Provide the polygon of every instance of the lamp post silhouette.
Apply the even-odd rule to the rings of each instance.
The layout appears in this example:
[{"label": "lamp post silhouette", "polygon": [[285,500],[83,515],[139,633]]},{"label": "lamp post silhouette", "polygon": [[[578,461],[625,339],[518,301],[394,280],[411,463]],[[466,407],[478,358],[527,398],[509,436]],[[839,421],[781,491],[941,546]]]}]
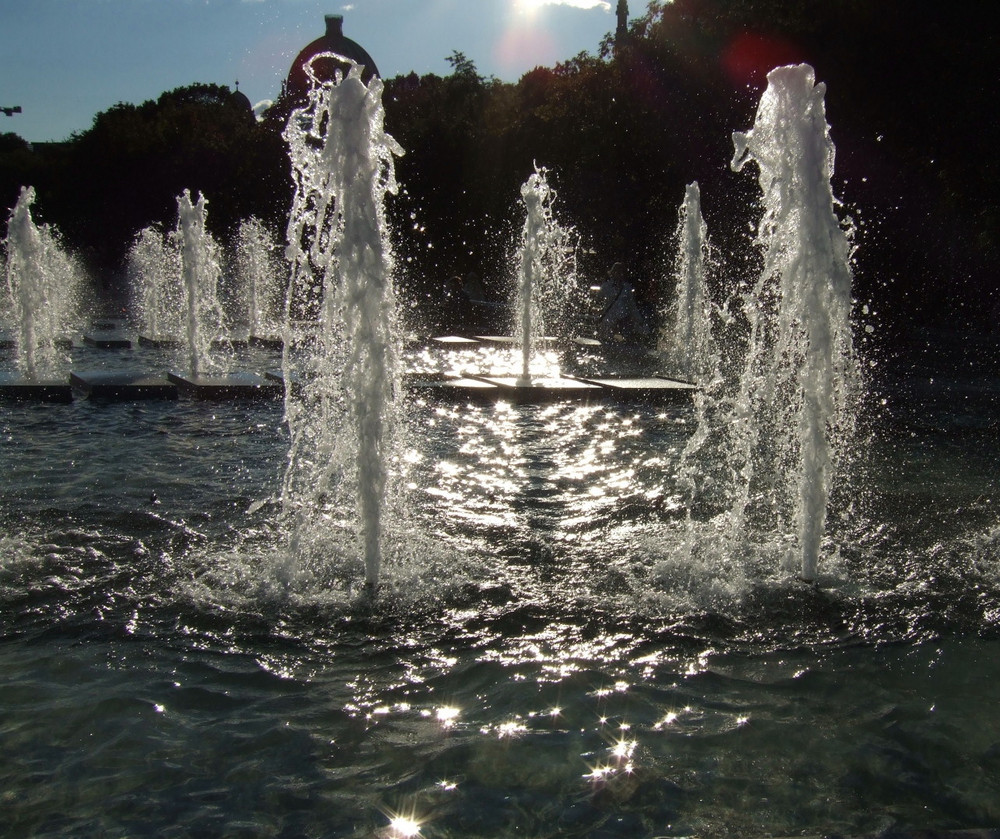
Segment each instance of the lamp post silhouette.
[{"label": "lamp post silhouette", "polygon": [[12,116],[16,113],[21,113],[23,109],[19,106],[0,106],[0,111],[8,117]]}]

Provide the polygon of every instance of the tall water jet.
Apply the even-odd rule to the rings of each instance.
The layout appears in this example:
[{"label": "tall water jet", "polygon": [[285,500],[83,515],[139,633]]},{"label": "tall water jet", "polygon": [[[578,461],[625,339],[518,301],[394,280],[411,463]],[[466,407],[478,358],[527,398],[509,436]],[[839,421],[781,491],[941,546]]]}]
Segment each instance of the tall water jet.
[{"label": "tall water jet", "polygon": [[546,169],[537,167],[520,189],[526,212],[521,240],[517,280],[516,332],[520,335],[522,362],[521,374],[517,380],[517,386],[530,386],[532,382],[530,367],[535,340],[548,328],[555,327],[555,331],[566,331],[566,314],[570,309],[576,285],[575,252],[575,237],[572,230],[561,225],[552,210],[556,195],[549,185]]},{"label": "tall water jet", "polygon": [[[346,532],[356,527],[346,510],[357,509],[366,586],[373,589],[378,583],[382,561],[383,508],[388,480],[386,463],[396,431],[395,400],[401,389],[392,260],[384,211],[385,193],[397,191],[393,158],[404,152],[383,129],[382,82],[375,76],[367,86],[361,81],[361,67],[351,63],[347,76],[330,83],[314,80],[306,104],[292,113],[284,134],[290,148],[295,192],[287,233],[286,255],[292,267],[284,314],[286,413],[292,440],[283,493],[284,506],[295,515],[292,552],[304,551],[311,526],[330,527],[337,518]],[[317,331],[308,382],[300,394],[293,393],[292,352],[295,320],[315,320]]]},{"label": "tall water jet", "polygon": [[182,279],[178,238],[173,232],[165,236],[159,227],[151,226],[140,231],[129,251],[127,265],[138,317],[140,334],[153,343],[161,344],[179,342],[183,329],[184,289]]},{"label": "tall water jet", "polygon": [[750,513],[767,518],[781,532],[786,526],[794,532],[801,578],[815,580],[832,480],[853,428],[852,419],[860,384],[850,325],[852,272],[849,230],[837,218],[831,182],[835,152],[825,115],[825,84],[816,84],[813,69],[805,64],[772,70],[751,131],[734,133],[733,170],[740,171],[750,160],[758,164],[764,211],[757,230],[757,243],[763,254],[763,269],[746,303],[751,337],[735,410],[742,442],[737,456],[744,483],[734,508],[736,527],[743,528]]},{"label": "tall water jet", "polygon": [[692,507],[694,502],[710,504],[710,488],[732,487],[724,465],[728,459],[726,379],[722,374],[720,355],[712,324],[727,321],[728,308],[718,309],[712,299],[708,287],[709,272],[716,267],[705,221],[702,214],[700,188],[696,181],[686,187],[684,200],[679,209],[674,239],[676,248],[673,269],[675,293],[664,315],[658,349],[674,373],[697,383],[699,387],[692,396],[696,430],[688,438],[678,466],[678,482],[693,502],[688,507],[688,539],[684,547],[687,557],[694,548],[695,537]]},{"label": "tall water jet", "polygon": [[250,336],[268,335],[278,331],[282,291],[280,279],[282,268],[279,264],[277,246],[273,236],[261,221],[255,218],[250,218],[241,222],[236,238],[234,263],[239,287],[245,293],[241,296],[246,300],[246,315]]},{"label": "tall water jet", "polygon": [[660,347],[679,375],[704,385],[717,374],[718,360],[712,333],[712,304],[707,285],[707,267],[710,256],[707,226],[702,215],[700,190],[696,181],[686,186],[685,199],[679,211],[679,220],[675,236],[677,247],[674,267],[675,293],[671,309],[664,320],[670,329],[661,336]]},{"label": "tall water jet", "polygon": [[178,211],[178,234],[180,243],[181,271],[185,293],[185,341],[189,375],[196,378],[212,366],[211,345],[220,333],[223,319],[222,309],[218,299],[218,284],[220,272],[219,248],[206,229],[207,201],[200,193],[197,202],[192,202],[189,190],[185,190],[177,199]]},{"label": "tall water jet", "polygon": [[10,215],[5,245],[7,254],[6,279],[13,325],[18,334],[16,362],[21,375],[31,380],[51,374],[62,359],[58,345],[69,342],[68,331],[78,300],[79,274],[71,259],[60,246],[56,232],[48,225],[36,226],[31,213],[31,206],[35,199],[34,187],[23,187]]}]

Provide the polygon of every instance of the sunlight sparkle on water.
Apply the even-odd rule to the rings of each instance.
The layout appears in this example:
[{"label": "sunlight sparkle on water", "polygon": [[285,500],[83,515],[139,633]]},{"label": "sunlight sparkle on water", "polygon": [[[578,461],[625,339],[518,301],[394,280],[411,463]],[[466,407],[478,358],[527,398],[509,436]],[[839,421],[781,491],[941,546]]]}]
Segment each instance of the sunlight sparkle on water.
[{"label": "sunlight sparkle on water", "polygon": [[583,776],[583,777],[595,782],[603,781],[614,774],[615,770],[611,767],[602,765],[591,768],[589,772]]},{"label": "sunlight sparkle on water", "polygon": [[[526,733],[528,730],[525,724],[515,721],[509,721],[492,728],[498,739],[507,739],[517,737]],[[481,729],[481,733],[486,734],[490,733],[489,727]]]},{"label": "sunlight sparkle on water", "polygon": [[390,831],[389,836],[393,839],[408,839],[419,835],[421,826],[420,822],[410,816],[396,815],[391,818],[389,828]]},{"label": "sunlight sparkle on water", "polygon": [[599,698],[606,697],[616,693],[623,693],[627,691],[629,687],[629,683],[622,681],[618,681],[611,687],[605,687],[594,690],[593,695]]},{"label": "sunlight sparkle on water", "polygon": [[613,756],[619,761],[631,758],[637,744],[637,740],[627,740],[623,739],[614,743],[610,750]]},{"label": "sunlight sparkle on water", "polygon": [[666,726],[672,725],[677,720],[679,716],[677,712],[668,712],[661,721],[655,724],[654,729],[658,730]]},{"label": "sunlight sparkle on water", "polygon": [[436,719],[440,722],[443,728],[450,728],[454,726],[460,713],[460,709],[449,706],[442,706],[437,709],[435,715]]}]

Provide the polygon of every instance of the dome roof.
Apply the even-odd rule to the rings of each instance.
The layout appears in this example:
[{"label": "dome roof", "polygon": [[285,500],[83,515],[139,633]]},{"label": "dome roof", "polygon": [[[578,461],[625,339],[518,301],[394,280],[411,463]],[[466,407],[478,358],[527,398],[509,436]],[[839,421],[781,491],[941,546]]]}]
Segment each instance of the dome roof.
[{"label": "dome roof", "polygon": [[252,112],[253,108],[252,104],[247,96],[237,88],[230,95],[230,103],[235,107]]},{"label": "dome roof", "polygon": [[[287,78],[286,89],[287,94],[297,97],[305,94],[309,88],[309,78],[306,71],[306,64],[316,56],[325,52],[331,52],[352,60],[363,67],[362,80],[367,84],[373,76],[379,76],[377,67],[369,54],[356,42],[344,36],[342,31],[343,19],[342,15],[326,15],[325,19],[326,23],[326,33],[306,46],[298,55],[292,65]],[[318,78],[325,81],[332,80],[336,69],[346,73],[349,65],[329,59],[318,59],[312,62],[313,71]]]}]

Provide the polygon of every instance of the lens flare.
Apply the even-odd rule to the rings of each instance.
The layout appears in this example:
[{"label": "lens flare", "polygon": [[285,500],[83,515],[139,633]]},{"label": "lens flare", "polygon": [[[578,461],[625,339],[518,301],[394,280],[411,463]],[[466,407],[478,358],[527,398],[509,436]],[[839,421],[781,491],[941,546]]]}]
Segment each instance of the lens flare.
[{"label": "lens flare", "polygon": [[398,814],[390,817],[388,832],[389,839],[411,839],[420,835],[421,823],[413,816]]}]

